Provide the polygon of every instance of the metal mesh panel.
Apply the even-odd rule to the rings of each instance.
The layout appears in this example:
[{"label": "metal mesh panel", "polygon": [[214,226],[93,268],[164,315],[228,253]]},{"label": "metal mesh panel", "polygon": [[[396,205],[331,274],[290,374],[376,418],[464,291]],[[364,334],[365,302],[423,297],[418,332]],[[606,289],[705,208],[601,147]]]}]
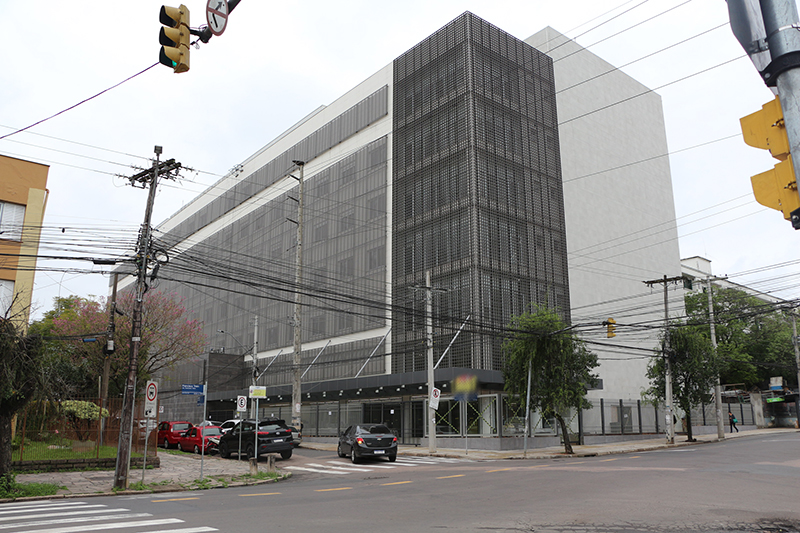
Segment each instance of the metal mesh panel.
[{"label": "metal mesh panel", "polygon": [[383,87],[326,124],[275,158],[258,170],[235,185],[172,229],[164,236],[164,240],[172,245],[176,244],[247,200],[260,191],[284,177],[293,166],[292,160],[308,161],[318,156],[387,114],[388,110],[388,87]]},{"label": "metal mesh panel", "polygon": [[[386,324],[387,209],[386,202],[388,145],[386,137],[369,144],[319,173],[307,178],[305,188],[304,268],[302,333],[304,343],[381,328]],[[214,235],[176,255],[161,270],[160,290],[174,291],[185,298],[186,307],[205,323],[205,332],[213,348],[226,348],[226,352],[246,353],[252,345],[254,314],[259,316],[259,350],[264,351],[293,345],[293,330],[289,318],[293,313],[294,294],[296,226],[286,220],[296,217],[296,187],[252,212],[232,222]],[[380,337],[373,340],[328,348],[303,381],[314,381],[354,376],[378,341]],[[277,361],[262,384],[278,384],[291,382],[288,371]],[[364,375],[384,372],[383,358],[376,355],[364,370]],[[309,364],[318,351],[303,352],[303,364]],[[241,387],[249,382],[249,373],[242,373]],[[341,364],[333,365],[332,357],[340,357]]]},{"label": "metal mesh panel", "polygon": [[424,271],[432,270],[432,285],[450,290],[434,299],[435,325],[440,328],[434,345],[447,346],[455,328],[470,314],[476,327],[462,333],[442,365],[501,370],[501,337],[491,334],[532,302],[547,303],[569,318],[565,228],[552,66],[551,60],[533,48],[467,12],[395,60],[393,167],[393,300],[399,307],[393,316],[394,373],[424,369],[424,313],[411,287],[424,284]]}]

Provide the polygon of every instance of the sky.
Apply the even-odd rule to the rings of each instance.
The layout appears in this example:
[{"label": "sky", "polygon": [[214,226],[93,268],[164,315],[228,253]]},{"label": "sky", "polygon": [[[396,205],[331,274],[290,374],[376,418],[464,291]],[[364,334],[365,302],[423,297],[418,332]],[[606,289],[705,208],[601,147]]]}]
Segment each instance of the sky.
[{"label": "sky", "polygon": [[[731,32],[724,0],[617,0],[431,1],[377,2],[341,0],[337,2],[243,0],[230,16],[224,34],[191,51],[191,71],[179,74],[158,63],[159,2],[86,0],[78,5],[58,0],[4,1],[5,24],[1,37],[3,82],[0,86],[0,137],[58,114],[27,130],[0,140],[0,154],[49,165],[49,194],[40,249],[42,255],[100,257],[130,254],[145,214],[146,190],[131,187],[125,178],[151,165],[155,145],[163,146],[162,160],[173,158],[185,167],[180,179],[162,184],[155,199],[153,222],[159,224],[240,163],[319,106],[330,103],[464,11],[470,11],[521,40],[549,25],[660,94],[664,109],[681,257],[702,256],[712,261],[713,273],[786,299],[800,297],[798,241],[800,237],[780,213],[755,203],[749,177],[769,169],[777,162],[766,152],[743,143],[738,119],[757,110],[773,97]],[[40,260],[34,289],[32,318],[40,318],[58,296],[105,296],[108,292],[108,268],[85,261]],[[205,24],[205,1],[186,0],[193,28]]]}]

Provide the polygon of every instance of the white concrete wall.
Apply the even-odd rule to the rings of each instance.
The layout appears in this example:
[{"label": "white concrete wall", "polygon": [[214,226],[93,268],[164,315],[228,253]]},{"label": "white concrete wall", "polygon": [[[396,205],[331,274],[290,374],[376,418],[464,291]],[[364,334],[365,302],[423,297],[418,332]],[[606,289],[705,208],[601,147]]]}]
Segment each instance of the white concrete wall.
[{"label": "white concrete wall", "polygon": [[[631,347],[626,349],[589,345],[602,361],[598,371],[604,382],[604,390],[590,392],[590,397],[637,399],[647,384],[645,370],[659,331],[651,328],[662,324],[664,315],[663,288],[660,284],[649,289],[642,281],[681,275],[681,270],[667,144],[660,96],[551,28],[546,28],[525,41],[554,58],[554,63],[566,220],[572,319],[575,324],[598,324],[577,330],[586,340]],[[682,292],[677,285],[669,285],[670,315],[682,315]],[[612,317],[617,321],[616,338],[606,339],[606,328],[598,323]]]}]

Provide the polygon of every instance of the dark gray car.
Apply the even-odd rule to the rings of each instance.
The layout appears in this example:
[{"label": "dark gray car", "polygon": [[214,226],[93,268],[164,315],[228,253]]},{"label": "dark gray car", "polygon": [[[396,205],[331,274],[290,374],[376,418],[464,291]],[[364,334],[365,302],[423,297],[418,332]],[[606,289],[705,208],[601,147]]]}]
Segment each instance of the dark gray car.
[{"label": "dark gray car", "polygon": [[[232,429],[220,437],[218,446],[221,457],[228,458],[233,453],[240,454],[244,453],[248,459],[256,454],[279,453],[283,459],[288,459],[292,456],[293,442],[291,429],[280,419],[270,418],[258,420],[258,447],[256,453],[255,421],[251,419],[241,421]],[[239,447],[241,441],[241,450]]]},{"label": "dark gray car", "polygon": [[353,463],[358,463],[363,457],[385,457],[391,462],[395,462],[397,455],[397,439],[388,427],[382,424],[359,424],[348,427],[340,436],[337,453],[341,458],[349,455]]}]

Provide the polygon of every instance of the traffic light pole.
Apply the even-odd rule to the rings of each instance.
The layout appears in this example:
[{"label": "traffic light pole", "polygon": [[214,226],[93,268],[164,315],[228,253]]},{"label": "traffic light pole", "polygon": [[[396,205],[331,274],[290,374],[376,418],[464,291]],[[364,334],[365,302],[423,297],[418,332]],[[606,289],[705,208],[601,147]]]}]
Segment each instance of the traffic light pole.
[{"label": "traffic light pole", "polygon": [[[790,147],[790,153],[798,157],[791,157],[795,176],[800,176],[800,56],[800,31],[795,27],[798,23],[798,13],[795,0],[761,0],[760,3],[768,47],[773,64],[782,61],[794,61],[798,63],[795,67],[779,72],[775,83],[777,87],[784,118],[786,132]],[[800,187],[797,194],[800,196]]]}]

